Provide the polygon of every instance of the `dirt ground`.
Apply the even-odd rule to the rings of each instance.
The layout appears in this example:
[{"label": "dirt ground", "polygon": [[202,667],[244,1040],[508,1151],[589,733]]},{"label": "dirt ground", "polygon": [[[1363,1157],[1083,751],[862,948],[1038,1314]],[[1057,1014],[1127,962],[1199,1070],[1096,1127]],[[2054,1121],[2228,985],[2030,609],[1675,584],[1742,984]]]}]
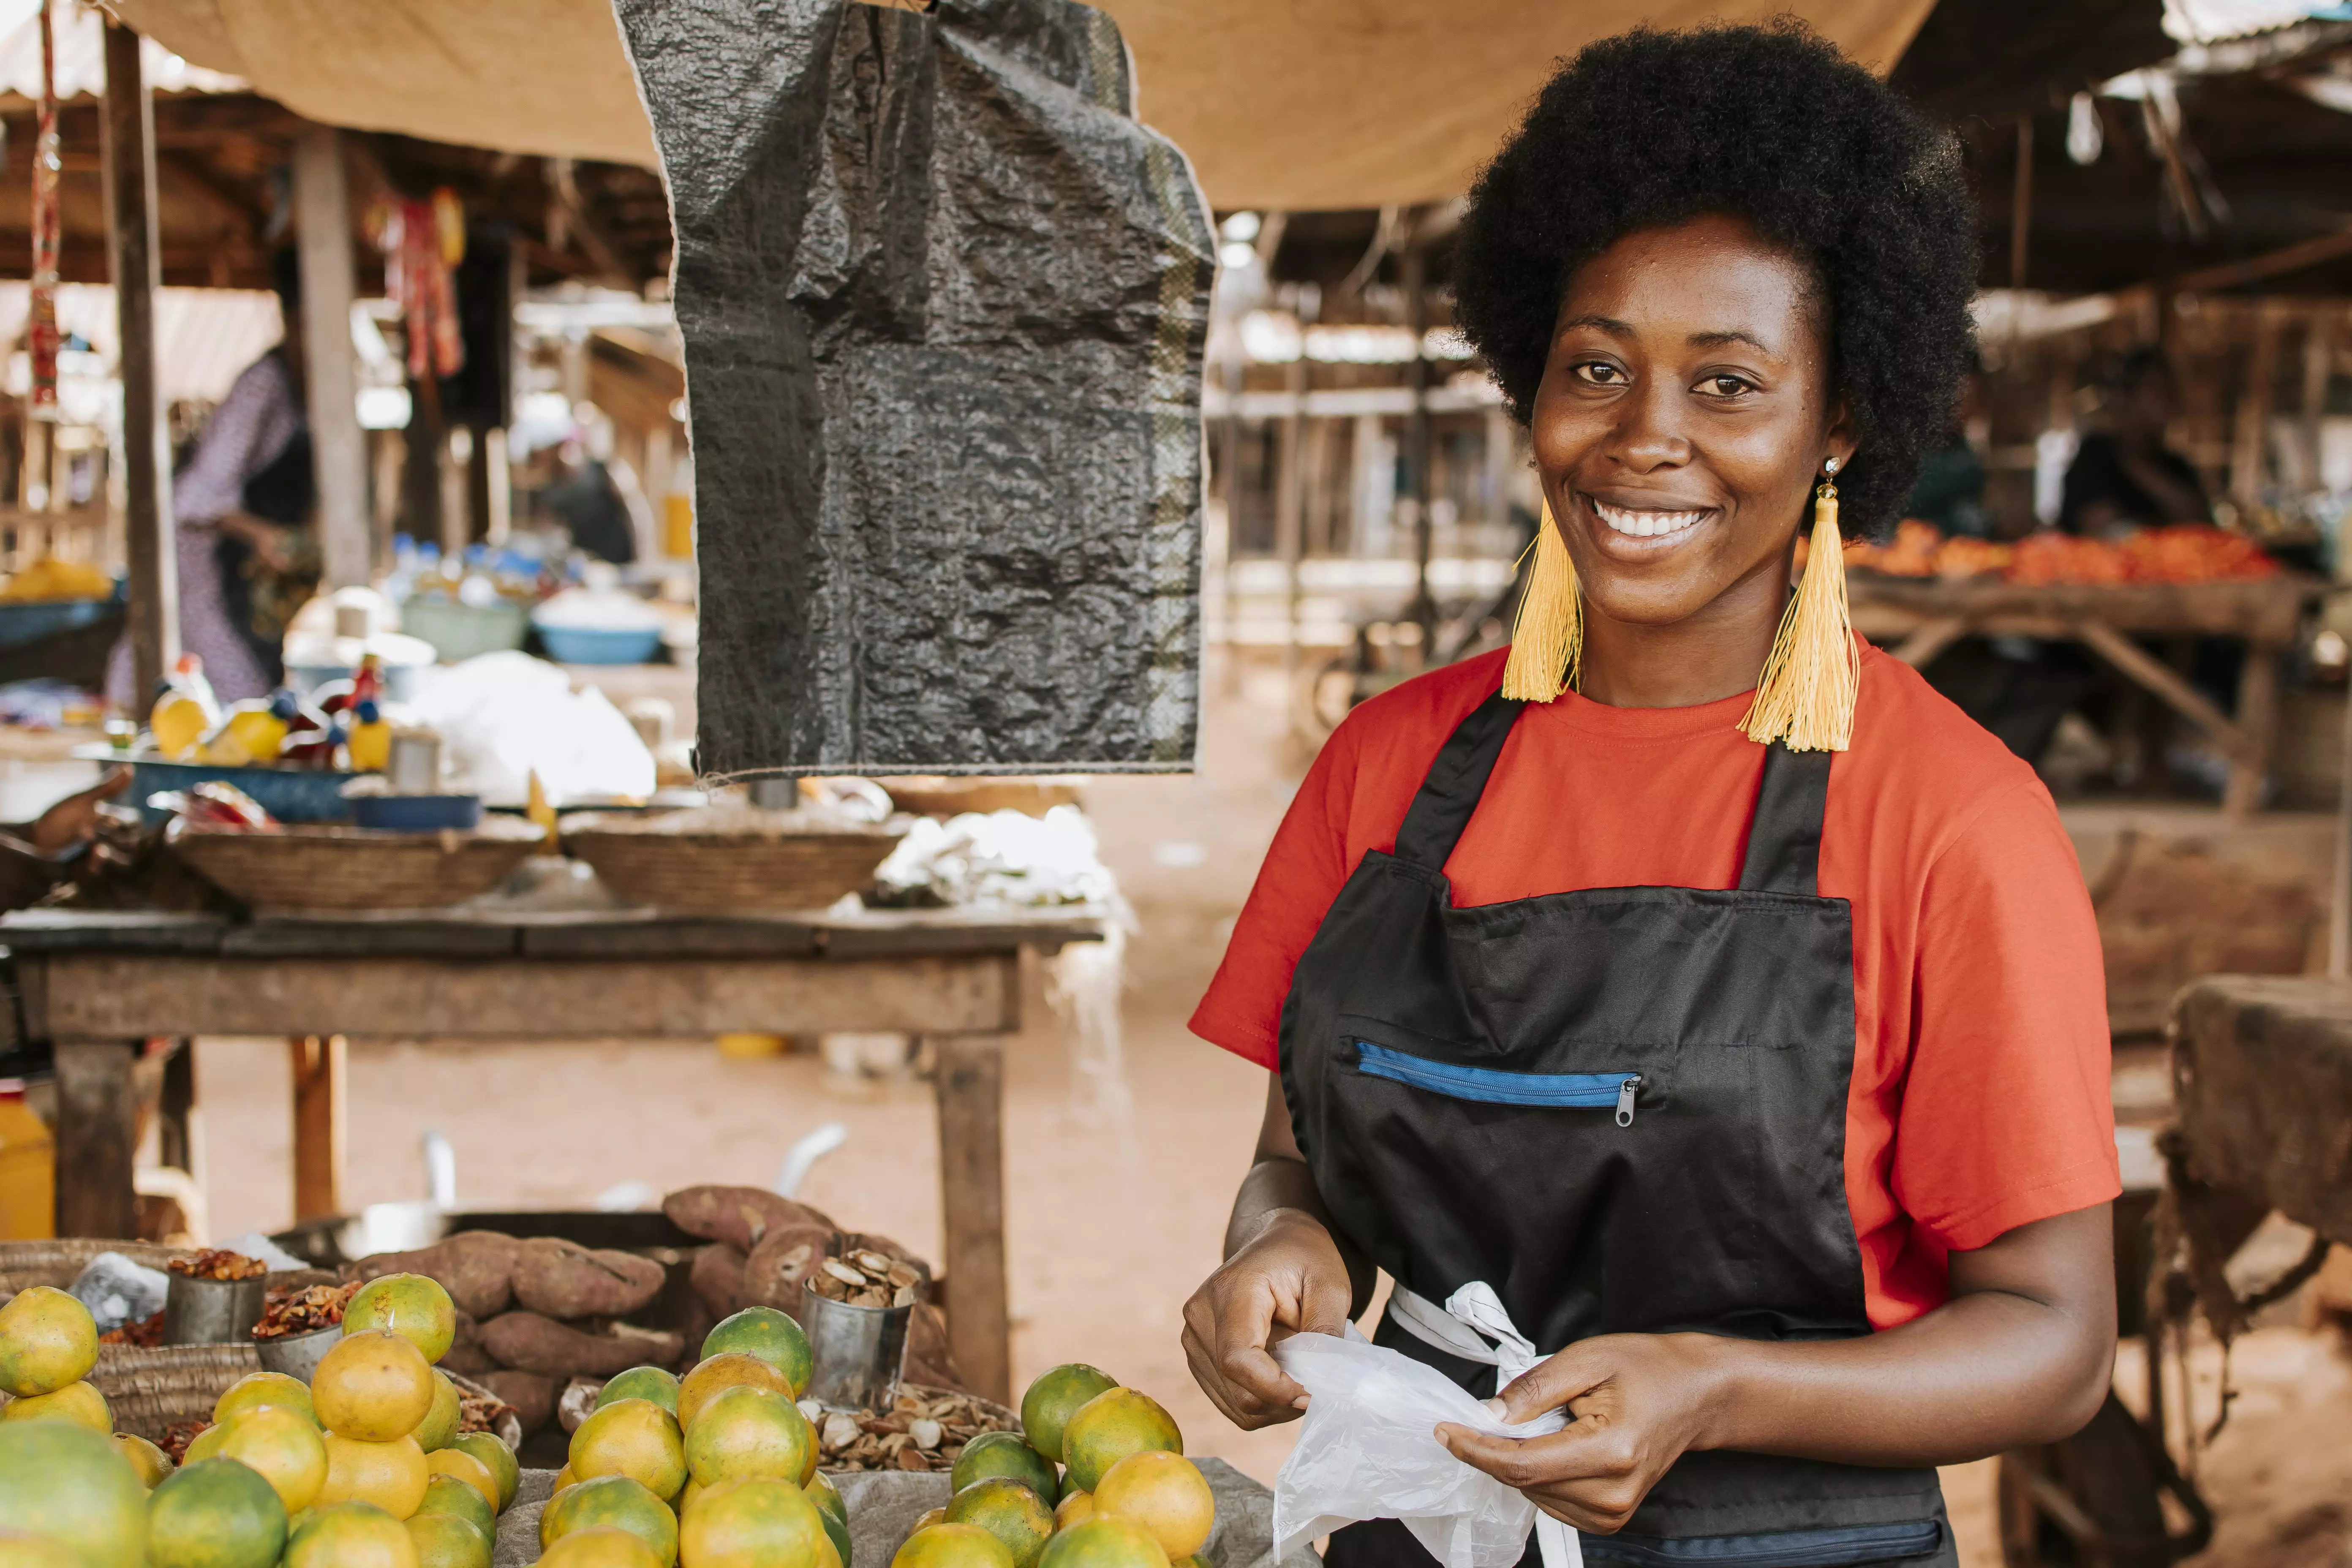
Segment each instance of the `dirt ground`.
[{"label": "dirt ground", "polygon": [[[1250,1151],[1263,1102],[1263,1075],[1184,1031],[1303,762],[1283,736],[1282,676],[1268,668],[1233,681],[1215,672],[1201,774],[1090,782],[1087,802],[1139,923],[1129,951],[1124,1059],[1134,1108],[1125,1119],[1084,1112],[1067,1049],[1033,971],[1027,1026],[1010,1049],[1006,1139],[1016,1381],[1063,1361],[1088,1361],[1155,1394],[1178,1416],[1192,1452],[1221,1456],[1270,1481],[1289,1448],[1286,1429],[1243,1435],[1219,1418],[1192,1386],[1177,1344],[1180,1303],[1216,1260],[1225,1212]],[[456,1148],[460,1202],[486,1207],[585,1207],[621,1183],[642,1182],[659,1191],[700,1181],[769,1184],[793,1141],[827,1121],[844,1124],[849,1140],[815,1167],[803,1194],[846,1225],[888,1234],[937,1257],[939,1212],[932,1108],[920,1081],[829,1074],[814,1055],[728,1060],[710,1047],[614,1042],[457,1048],[403,1042],[353,1047],[350,1088],[352,1203],[415,1199],[426,1192],[420,1138],[437,1129]],[[2327,1342],[2290,1330],[2265,1330],[2241,1347],[2237,1371],[2244,1394],[2204,1473],[2225,1525],[2199,1568],[2307,1568],[2351,1562],[2352,1372]],[[289,1079],[283,1041],[202,1041],[199,1071],[205,1189],[214,1237],[282,1225],[290,1217]],[[1969,1568],[1997,1563],[1990,1462],[1947,1471],[1947,1495]]]}]

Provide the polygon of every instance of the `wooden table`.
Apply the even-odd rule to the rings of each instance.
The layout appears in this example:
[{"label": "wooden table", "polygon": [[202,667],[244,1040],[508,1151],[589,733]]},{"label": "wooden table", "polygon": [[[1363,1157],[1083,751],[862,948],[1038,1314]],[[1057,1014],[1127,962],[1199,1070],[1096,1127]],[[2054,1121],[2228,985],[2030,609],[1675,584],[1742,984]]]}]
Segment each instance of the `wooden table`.
[{"label": "wooden table", "polygon": [[1019,951],[1101,937],[1101,912],[1080,909],[1034,912],[907,911],[795,918],[697,918],[648,912],[282,918],[239,922],[202,915],[24,910],[0,919],[0,940],[15,955],[29,1034],[54,1041],[58,1087],[58,1213],[59,1235],[133,1235],[134,1062],[142,1041],[156,1036],[276,1035],[297,1040],[297,1170],[314,1184],[340,1165],[341,1038],[353,1037],[457,1039],[675,1038],[706,1044],[717,1033],[899,1032],[929,1039],[934,1055],[951,1350],[974,1390],[1001,1401],[1011,1396],[1003,1232],[1001,1037],[1019,1027]]},{"label": "wooden table", "polygon": [[[1962,637],[2011,636],[2078,642],[2206,731],[2231,760],[2223,804],[2242,816],[2256,807],[2274,750],[2279,662],[2297,637],[2305,607],[2326,593],[2327,584],[2302,576],[2183,584],[2021,586],[1991,579],[1904,578],[1858,571],[1848,576],[1854,628],[1920,668]],[[2133,639],[2133,635],[2226,637],[2245,642],[2235,719]]]}]

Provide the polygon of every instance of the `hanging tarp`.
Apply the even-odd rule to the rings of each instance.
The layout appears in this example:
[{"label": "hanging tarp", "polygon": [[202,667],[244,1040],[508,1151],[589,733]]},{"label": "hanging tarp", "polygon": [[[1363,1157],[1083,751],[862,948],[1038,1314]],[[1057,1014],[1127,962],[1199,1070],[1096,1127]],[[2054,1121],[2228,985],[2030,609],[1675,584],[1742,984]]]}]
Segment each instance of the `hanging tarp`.
[{"label": "hanging tarp", "polygon": [[[1934,0],[1103,0],[1132,47],[1143,89],[1141,117],[1184,148],[1216,206],[1326,209],[1441,200],[1461,193],[1562,55],[1641,23],[1667,27],[1793,13],[1883,74],[1899,58]],[[604,0],[110,0],[119,16],[197,65],[246,77],[260,91],[320,121],[525,153],[653,163],[652,142]],[[768,6],[779,27],[810,9],[805,0]]]},{"label": "hanging tarp", "polygon": [[749,0],[621,0],[620,11],[664,158],[677,242],[673,300],[684,340],[694,443],[701,610],[698,725],[702,767],[718,773],[1173,770],[1191,766],[1195,739],[1202,441],[1199,402],[1213,258],[1208,211],[1181,153],[1135,121],[1129,58],[1109,17],[1070,0],[944,0],[932,16],[835,0],[777,6]]}]

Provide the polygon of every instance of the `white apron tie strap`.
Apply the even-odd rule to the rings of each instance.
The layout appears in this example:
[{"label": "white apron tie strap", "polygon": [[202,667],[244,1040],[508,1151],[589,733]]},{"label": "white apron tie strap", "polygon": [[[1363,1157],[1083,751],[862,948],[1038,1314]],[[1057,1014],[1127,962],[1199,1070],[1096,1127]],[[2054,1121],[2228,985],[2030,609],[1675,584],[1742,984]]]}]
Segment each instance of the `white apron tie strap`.
[{"label": "white apron tie strap", "polygon": [[[1449,1297],[1443,1310],[1400,1283],[1393,1284],[1385,1314],[1423,1342],[1461,1359],[1498,1368],[1497,1392],[1534,1366],[1539,1359],[1532,1344],[1516,1327],[1493,1288],[1483,1280],[1465,1284]],[[1539,1509],[1534,1524],[1544,1568],[1582,1568],[1583,1562],[1578,1531]]]}]

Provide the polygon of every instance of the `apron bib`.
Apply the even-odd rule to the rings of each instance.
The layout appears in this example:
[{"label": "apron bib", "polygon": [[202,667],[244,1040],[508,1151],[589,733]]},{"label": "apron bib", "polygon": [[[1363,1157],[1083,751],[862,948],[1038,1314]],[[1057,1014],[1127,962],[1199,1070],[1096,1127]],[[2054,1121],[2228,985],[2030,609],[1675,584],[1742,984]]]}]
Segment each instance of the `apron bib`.
[{"label": "apron bib", "polygon": [[[1845,1338],[1871,1332],[1843,1173],[1845,1117],[1855,1037],[1850,905],[1817,894],[1818,856],[1832,753],[1769,750],[1738,889],[1603,888],[1455,909],[1443,868],[1470,819],[1522,705],[1495,694],[1449,737],[1408,811],[1392,853],[1366,853],[1300,959],[1280,1020],[1280,1073],[1296,1134],[1336,1229],[1422,1302],[1385,1313],[1374,1341],[1440,1368],[1479,1396],[1495,1393],[1496,1372],[1407,1330],[1465,1285],[1484,1280],[1539,1355],[1595,1334],[1691,1331],[1771,1341]],[[1848,1466],[1728,1451],[1688,1453],[1655,1486],[1621,1534],[1581,1539],[1587,1558],[1653,1567],[1812,1568],[1952,1554],[1934,1470]],[[1428,1568],[1431,1560],[1395,1521],[1372,1521],[1334,1533],[1333,1568]]]}]

